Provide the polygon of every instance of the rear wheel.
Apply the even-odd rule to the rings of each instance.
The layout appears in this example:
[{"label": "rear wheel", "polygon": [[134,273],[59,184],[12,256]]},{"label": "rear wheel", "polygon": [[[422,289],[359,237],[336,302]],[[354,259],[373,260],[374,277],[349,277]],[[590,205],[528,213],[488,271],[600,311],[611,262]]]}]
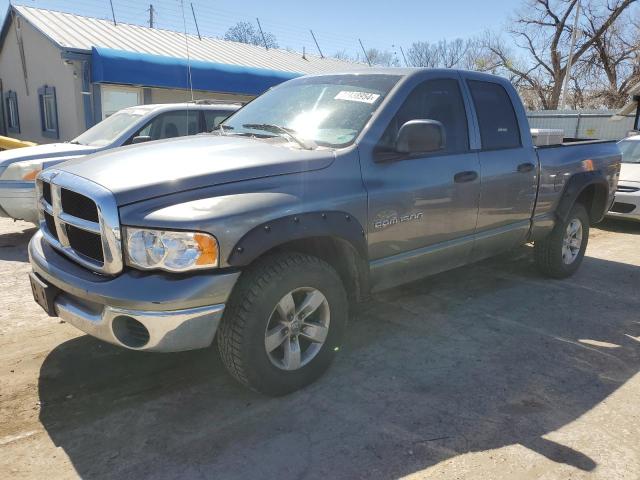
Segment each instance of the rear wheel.
[{"label": "rear wheel", "polygon": [[542,240],[535,242],[534,248],[536,264],[541,271],[552,278],[565,278],[574,274],[582,262],[588,242],[589,234],[589,217],[585,208],[581,203],[575,203],[564,222],[558,222],[549,236]]},{"label": "rear wheel", "polygon": [[283,395],[301,388],[316,380],[329,366],[339,348],[346,324],[348,307],[346,293],[339,276],[331,266],[316,257],[297,253],[283,253],[266,257],[244,272],[230,299],[217,336],[218,345],[223,362],[230,373],[243,384],[253,389],[269,395]]}]

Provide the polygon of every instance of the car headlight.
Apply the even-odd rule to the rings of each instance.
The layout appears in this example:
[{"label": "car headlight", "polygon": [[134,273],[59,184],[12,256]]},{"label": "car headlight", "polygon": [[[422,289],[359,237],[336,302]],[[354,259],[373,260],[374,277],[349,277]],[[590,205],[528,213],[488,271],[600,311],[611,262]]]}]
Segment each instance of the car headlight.
[{"label": "car headlight", "polygon": [[215,237],[206,233],[177,231],[167,231],[125,227],[126,251],[126,261],[128,265],[145,270],[158,269],[174,272],[180,272],[197,269],[213,268],[218,266],[218,243]]},{"label": "car headlight", "polygon": [[33,181],[42,169],[42,160],[33,160],[29,161],[21,161],[10,164],[6,169],[0,178],[1,180],[22,181]]}]

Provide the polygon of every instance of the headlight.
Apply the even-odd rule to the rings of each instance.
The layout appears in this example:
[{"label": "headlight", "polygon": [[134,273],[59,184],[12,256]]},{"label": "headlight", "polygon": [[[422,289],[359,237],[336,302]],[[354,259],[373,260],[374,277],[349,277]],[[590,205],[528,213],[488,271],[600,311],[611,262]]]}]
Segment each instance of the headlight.
[{"label": "headlight", "polygon": [[126,261],[128,265],[146,270],[151,269],[158,269],[175,272],[179,272],[196,269],[211,268],[218,266],[218,243],[215,237],[205,233],[193,232],[166,231],[125,227],[126,251]]},{"label": "headlight", "polygon": [[0,178],[1,180],[24,181],[30,181],[35,180],[36,176],[42,169],[42,160],[33,160],[31,161],[22,161],[13,163],[8,166]]}]

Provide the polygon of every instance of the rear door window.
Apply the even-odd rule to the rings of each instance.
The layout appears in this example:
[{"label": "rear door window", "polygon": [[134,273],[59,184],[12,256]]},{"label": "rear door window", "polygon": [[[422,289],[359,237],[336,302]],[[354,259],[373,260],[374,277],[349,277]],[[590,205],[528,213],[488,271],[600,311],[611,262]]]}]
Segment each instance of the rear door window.
[{"label": "rear door window", "polygon": [[520,133],[516,116],[511,100],[505,89],[497,83],[471,80],[468,81],[478,120],[483,150],[492,150],[514,148],[521,147]]},{"label": "rear door window", "polygon": [[140,136],[149,136],[154,140],[178,137],[188,135],[194,135],[199,133],[199,111],[195,110],[183,110],[164,113],[159,115],[149,122],[137,135]]}]

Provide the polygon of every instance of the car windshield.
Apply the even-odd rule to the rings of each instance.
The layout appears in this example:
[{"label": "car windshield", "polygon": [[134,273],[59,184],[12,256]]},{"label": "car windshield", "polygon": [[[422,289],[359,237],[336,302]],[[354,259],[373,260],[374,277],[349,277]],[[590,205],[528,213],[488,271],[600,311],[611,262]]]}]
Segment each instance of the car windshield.
[{"label": "car windshield", "polygon": [[622,163],[633,163],[640,164],[640,140],[624,140],[618,143],[620,150],[622,154]]},{"label": "car windshield", "polygon": [[108,145],[116,139],[125,131],[137,122],[142,117],[141,113],[126,112],[122,111],[110,116],[86,131],[82,134],[74,139],[71,143],[97,147]]},{"label": "car windshield", "polygon": [[316,145],[338,148],[350,145],[362,130],[382,101],[399,79],[399,75],[353,74],[345,75],[329,75],[296,79],[285,83],[267,92],[248,104],[222,123],[222,133],[272,137],[281,136],[304,147],[312,148]]}]

